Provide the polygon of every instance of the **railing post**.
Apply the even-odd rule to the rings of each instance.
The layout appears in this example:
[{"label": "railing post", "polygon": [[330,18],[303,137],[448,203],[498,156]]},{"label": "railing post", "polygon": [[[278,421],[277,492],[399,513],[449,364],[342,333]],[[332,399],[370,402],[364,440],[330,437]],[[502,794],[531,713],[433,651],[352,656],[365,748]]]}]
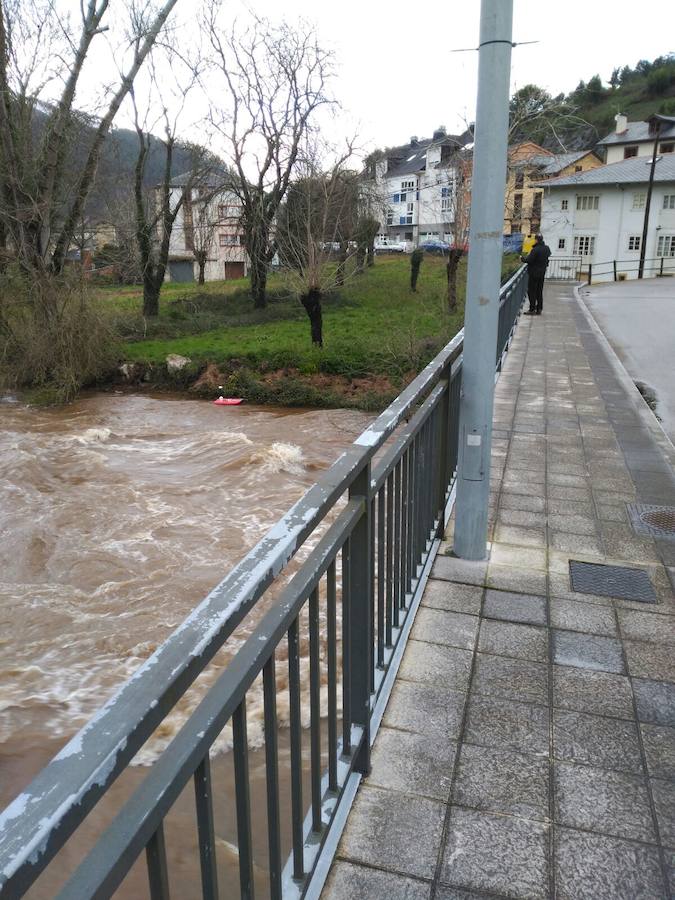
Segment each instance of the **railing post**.
[{"label": "railing post", "polygon": [[613,274],[614,282],[618,281],[617,280],[617,261],[613,259]]},{"label": "railing post", "polygon": [[445,390],[439,406],[440,424],[440,440],[438,444],[439,461],[438,470],[437,501],[437,510],[439,514],[439,520],[436,532],[438,538],[443,539],[445,527],[444,515],[447,487],[450,480],[450,456],[449,449],[450,437],[449,430],[450,426],[451,378],[452,362],[449,362],[441,379],[441,383],[445,382]]},{"label": "railing post", "polygon": [[371,548],[371,531],[373,526],[371,514],[372,505],[370,501],[371,465],[369,461],[354,480],[349,491],[349,498],[364,501],[363,513],[351,536],[350,585],[350,647],[351,717],[354,724],[363,727],[363,739],[354,761],[354,769],[366,776],[370,771],[370,689],[373,647],[372,596],[373,586]]},{"label": "railing post", "polygon": [[592,279],[592,265],[593,264],[589,263],[588,274],[588,282],[587,282],[590,286]]},{"label": "railing post", "polygon": [[660,262],[660,271],[659,273],[660,277],[663,277],[664,262],[664,258],[662,255]]}]

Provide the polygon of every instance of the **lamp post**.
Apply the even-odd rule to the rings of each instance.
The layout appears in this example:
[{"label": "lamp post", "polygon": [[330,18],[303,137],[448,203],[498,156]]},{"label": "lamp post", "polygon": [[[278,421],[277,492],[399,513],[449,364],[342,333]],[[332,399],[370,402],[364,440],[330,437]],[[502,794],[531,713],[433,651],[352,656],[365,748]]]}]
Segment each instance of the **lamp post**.
[{"label": "lamp post", "polygon": [[654,145],[650,169],[650,173],[644,215],[642,237],[640,249],[640,254],[638,274],[638,279],[643,279],[645,261],[651,200],[657,156],[659,139],[662,121],[657,117],[656,118]]},{"label": "lamp post", "polygon": [[505,179],[507,158],[510,66],[512,43],[513,0],[482,0],[481,11],[477,107],[475,131],[465,328],[459,434],[459,460],[454,553],[469,560],[485,558],[486,547],[495,363],[498,323]]}]

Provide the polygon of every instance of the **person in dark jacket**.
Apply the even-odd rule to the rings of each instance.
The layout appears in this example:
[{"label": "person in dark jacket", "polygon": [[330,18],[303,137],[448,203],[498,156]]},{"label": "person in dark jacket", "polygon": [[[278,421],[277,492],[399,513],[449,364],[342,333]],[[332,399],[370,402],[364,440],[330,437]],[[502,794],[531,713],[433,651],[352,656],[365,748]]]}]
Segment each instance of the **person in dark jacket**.
[{"label": "person in dark jacket", "polygon": [[522,261],[528,265],[528,287],[529,309],[524,315],[541,315],[543,307],[543,288],[546,270],[551,253],[550,248],[544,243],[542,234],[536,234],[535,243],[529,254],[521,256]]}]

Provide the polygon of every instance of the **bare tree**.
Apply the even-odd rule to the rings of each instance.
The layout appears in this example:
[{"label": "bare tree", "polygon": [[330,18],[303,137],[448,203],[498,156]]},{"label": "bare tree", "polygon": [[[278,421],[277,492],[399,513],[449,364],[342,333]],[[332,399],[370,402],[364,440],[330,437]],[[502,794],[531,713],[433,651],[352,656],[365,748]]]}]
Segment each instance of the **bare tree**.
[{"label": "bare tree", "polygon": [[192,251],[198,267],[198,283],[201,285],[205,283],[205,270],[215,244],[216,231],[220,218],[214,211],[212,198],[202,198],[199,203],[192,205],[192,218],[191,229]]},{"label": "bare tree", "polygon": [[298,166],[298,177],[289,188],[286,201],[280,212],[277,231],[277,238],[282,259],[288,268],[288,280],[292,290],[297,295],[309,318],[312,343],[323,347],[322,301],[326,295],[345,282],[346,270],[359,220],[360,182],[358,173],[346,167],[352,153],[352,145],[348,144],[346,151],[329,166],[323,166],[316,142],[310,142],[303,150]]},{"label": "bare tree", "polygon": [[[233,171],[232,189],[241,202],[244,239],[250,262],[251,288],[254,304],[258,308],[266,306],[267,269],[276,251],[274,221],[288,188],[298,157],[301,142],[317,109],[330,102],[325,88],[331,74],[331,56],[319,46],[312,29],[302,24],[296,29],[285,23],[276,25],[258,18],[251,28],[239,34],[235,28],[225,35],[216,23],[220,4],[215,3],[206,25],[214,56],[214,78],[209,79],[212,101],[212,120],[224,141],[226,155]],[[229,99],[228,109],[218,108],[223,94]]]},{"label": "bare tree", "polygon": [[467,153],[460,150],[455,154],[453,162],[453,177],[448,196],[448,218],[452,223],[451,227],[453,238],[449,251],[448,261],[446,266],[448,289],[448,308],[450,312],[454,312],[457,306],[457,282],[459,265],[463,257],[468,251],[470,219],[471,192],[470,188],[471,176],[471,161]]},{"label": "bare tree", "polygon": [[[24,270],[37,274],[61,271],[78,222],[82,219],[106,135],[120,107],[178,0],[131,6],[129,59],[98,116],[90,122],[94,129],[87,149],[73,179],[68,165],[79,115],[75,105],[81,92],[83,77],[104,34],[115,20],[109,9],[111,0],[81,0],[78,28],[74,28],[53,0],[0,0],[0,150],[5,178],[0,219]],[[51,101],[59,84],[55,100]]]}]

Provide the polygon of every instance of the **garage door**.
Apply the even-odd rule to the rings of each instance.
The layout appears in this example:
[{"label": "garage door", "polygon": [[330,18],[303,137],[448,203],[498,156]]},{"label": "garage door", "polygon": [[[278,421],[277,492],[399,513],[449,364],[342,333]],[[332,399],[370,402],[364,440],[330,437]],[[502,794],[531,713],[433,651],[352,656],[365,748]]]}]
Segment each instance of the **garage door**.
[{"label": "garage door", "polygon": [[225,279],[236,279],[245,277],[245,268],[243,260],[242,262],[224,262],[225,270]]},{"label": "garage door", "polygon": [[171,281],[176,282],[194,282],[194,265],[192,261],[188,260],[182,261],[169,261],[169,269]]}]

